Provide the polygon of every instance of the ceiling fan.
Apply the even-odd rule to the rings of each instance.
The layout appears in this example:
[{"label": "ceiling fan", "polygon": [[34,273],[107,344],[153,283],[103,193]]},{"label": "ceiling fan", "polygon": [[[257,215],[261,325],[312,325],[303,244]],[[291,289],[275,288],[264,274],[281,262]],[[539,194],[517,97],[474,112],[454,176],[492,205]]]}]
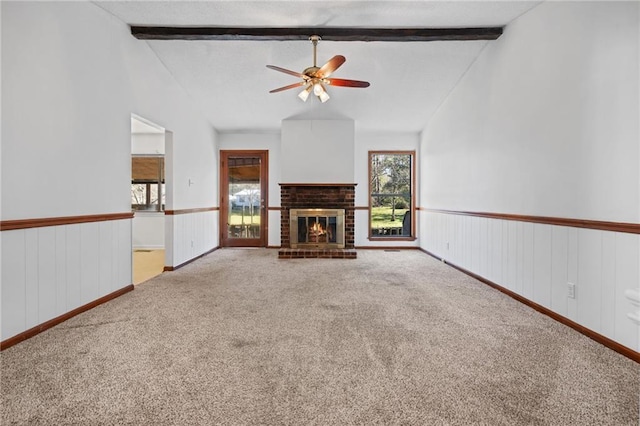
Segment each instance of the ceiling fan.
[{"label": "ceiling fan", "polygon": [[337,55],[332,58],[321,67],[317,67],[316,61],[317,55],[316,56],[317,45],[321,38],[316,35],[314,35],[309,38],[313,45],[313,66],[307,68],[301,73],[293,71],[272,65],[266,65],[268,68],[298,77],[303,80],[299,82],[272,90],[268,93],[274,93],[302,86],[306,86],[297,96],[305,102],[313,89],[314,94],[324,103],[330,98],[326,90],[325,85],[348,87],[354,87],[365,88],[370,86],[369,82],[363,81],[343,79],[329,78],[330,75],[336,70],[347,60],[343,55]]}]

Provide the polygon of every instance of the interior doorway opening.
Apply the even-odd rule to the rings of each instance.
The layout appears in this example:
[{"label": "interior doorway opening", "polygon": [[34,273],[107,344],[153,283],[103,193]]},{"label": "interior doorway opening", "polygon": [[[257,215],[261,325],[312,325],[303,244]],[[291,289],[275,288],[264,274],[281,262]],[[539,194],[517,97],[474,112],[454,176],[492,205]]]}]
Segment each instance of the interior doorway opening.
[{"label": "interior doorway opening", "polygon": [[131,207],[134,214],[132,225],[132,258],[133,284],[136,285],[146,281],[163,272],[165,261],[165,219],[164,210],[166,202],[165,161],[165,128],[139,116],[131,114]]}]

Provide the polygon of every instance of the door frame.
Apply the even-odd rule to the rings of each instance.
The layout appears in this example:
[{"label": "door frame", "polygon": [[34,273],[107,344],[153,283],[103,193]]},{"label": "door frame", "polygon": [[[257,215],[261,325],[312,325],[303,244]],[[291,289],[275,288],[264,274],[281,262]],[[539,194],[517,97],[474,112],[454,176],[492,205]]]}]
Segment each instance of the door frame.
[{"label": "door frame", "polygon": [[[220,215],[219,228],[220,232],[219,239],[221,247],[267,247],[268,243],[268,190],[269,186],[268,175],[268,150],[220,150]],[[228,238],[229,192],[228,157],[259,157],[261,162],[260,173],[260,193],[261,197],[260,214],[260,234],[259,238]]]}]

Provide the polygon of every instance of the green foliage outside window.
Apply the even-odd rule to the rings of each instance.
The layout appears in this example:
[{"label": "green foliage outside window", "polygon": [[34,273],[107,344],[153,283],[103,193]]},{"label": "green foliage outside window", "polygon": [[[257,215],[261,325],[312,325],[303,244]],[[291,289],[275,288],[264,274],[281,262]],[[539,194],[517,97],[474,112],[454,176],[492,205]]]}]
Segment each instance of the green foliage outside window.
[{"label": "green foliage outside window", "polygon": [[410,210],[412,203],[412,167],[413,153],[383,152],[370,152],[370,204],[371,226],[370,235],[375,237],[394,236],[411,237],[411,214]]}]

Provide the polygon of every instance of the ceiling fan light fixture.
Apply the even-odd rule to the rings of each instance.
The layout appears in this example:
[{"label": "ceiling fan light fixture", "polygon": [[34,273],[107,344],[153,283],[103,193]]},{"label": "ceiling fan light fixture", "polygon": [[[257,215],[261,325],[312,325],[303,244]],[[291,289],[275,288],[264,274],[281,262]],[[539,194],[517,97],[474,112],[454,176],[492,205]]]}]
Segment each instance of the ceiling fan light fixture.
[{"label": "ceiling fan light fixture", "polygon": [[303,102],[306,102],[308,98],[311,91],[312,87],[313,86],[309,85],[297,95]]},{"label": "ceiling fan light fixture", "polygon": [[314,93],[316,96],[320,96],[323,93],[325,93],[325,91],[321,85],[320,82],[316,81],[315,83],[314,81],[313,88]]},{"label": "ceiling fan light fixture", "polygon": [[324,103],[330,99],[330,97],[327,92],[323,90],[321,94],[319,95],[318,96],[321,102]]}]

